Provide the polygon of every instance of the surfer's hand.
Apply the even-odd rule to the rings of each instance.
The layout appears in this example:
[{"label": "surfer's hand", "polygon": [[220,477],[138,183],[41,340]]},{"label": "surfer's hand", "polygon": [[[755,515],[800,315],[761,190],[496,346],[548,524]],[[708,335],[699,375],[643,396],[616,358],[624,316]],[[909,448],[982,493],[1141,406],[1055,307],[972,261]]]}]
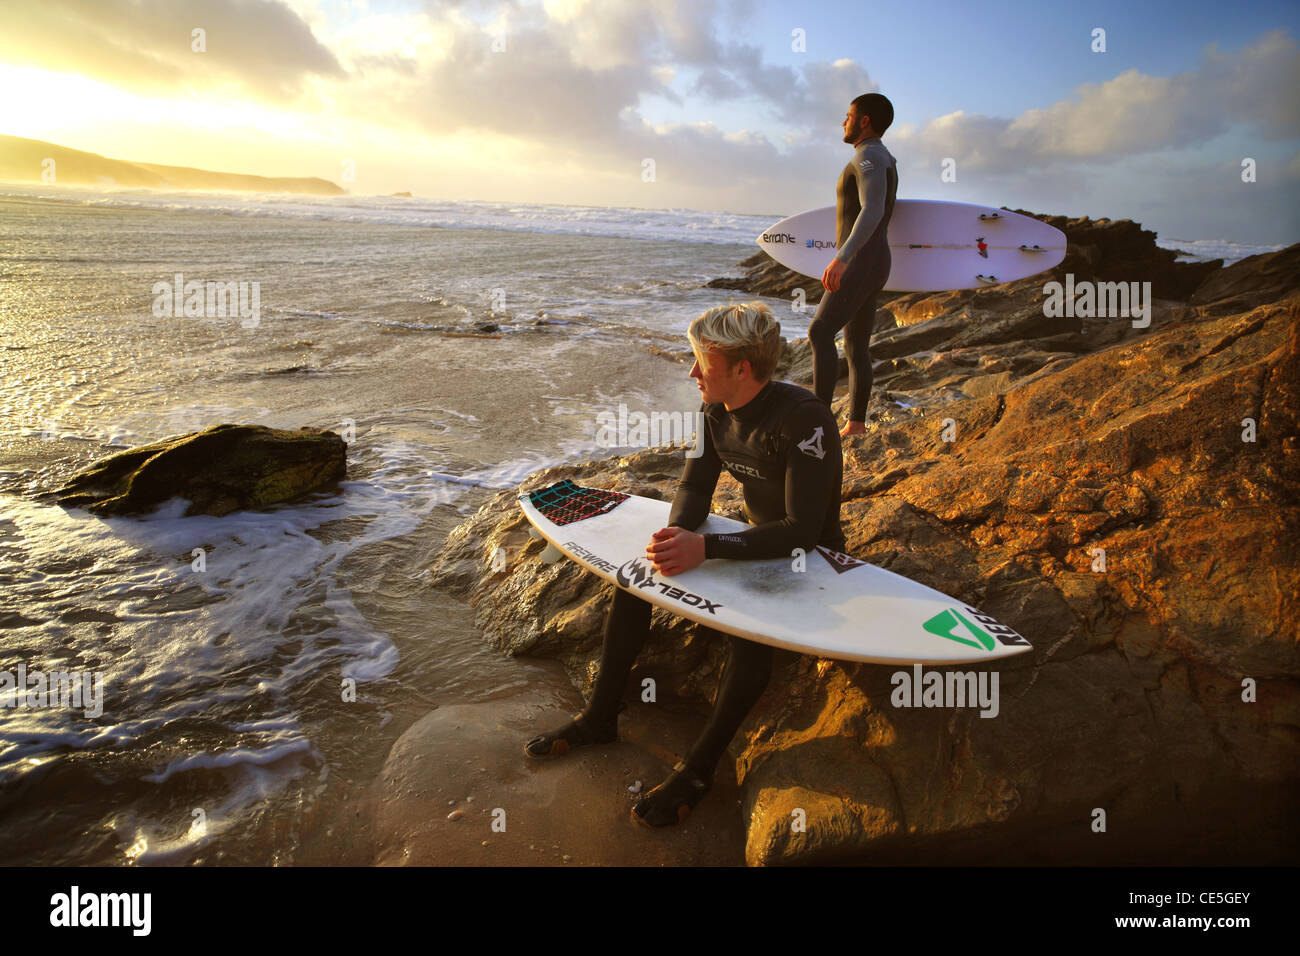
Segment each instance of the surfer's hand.
[{"label": "surfer's hand", "polygon": [[838,290],[840,286],[841,279],[847,267],[844,263],[836,258],[833,258],[825,270],[822,278],[822,282],[827,291],[834,292]]},{"label": "surfer's hand", "polygon": [[669,576],[688,571],[702,564],[705,559],[705,545],[703,536],[675,526],[669,526],[653,533],[652,539],[646,548],[646,556],[657,572]]}]

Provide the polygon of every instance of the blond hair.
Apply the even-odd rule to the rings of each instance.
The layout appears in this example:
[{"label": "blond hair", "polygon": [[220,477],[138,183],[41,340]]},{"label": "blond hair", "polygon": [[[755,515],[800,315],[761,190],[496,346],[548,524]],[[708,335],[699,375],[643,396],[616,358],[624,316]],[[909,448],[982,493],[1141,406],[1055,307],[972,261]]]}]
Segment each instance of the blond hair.
[{"label": "blond hair", "polygon": [[733,303],[708,309],[692,321],[686,333],[695,351],[719,351],[724,357],[730,370],[740,360],[749,361],[755,380],[765,381],[771,377],[780,358],[783,346],[779,324],[766,304],[757,301],[743,304]]}]

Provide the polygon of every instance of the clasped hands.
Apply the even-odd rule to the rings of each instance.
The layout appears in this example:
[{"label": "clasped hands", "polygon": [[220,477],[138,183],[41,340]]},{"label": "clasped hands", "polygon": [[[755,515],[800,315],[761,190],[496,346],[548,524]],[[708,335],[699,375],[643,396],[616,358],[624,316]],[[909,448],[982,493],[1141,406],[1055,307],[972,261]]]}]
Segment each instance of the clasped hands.
[{"label": "clasped hands", "polygon": [[667,576],[679,574],[699,566],[705,559],[705,545],[704,536],[676,526],[669,526],[654,532],[646,548],[646,557],[657,572]]}]

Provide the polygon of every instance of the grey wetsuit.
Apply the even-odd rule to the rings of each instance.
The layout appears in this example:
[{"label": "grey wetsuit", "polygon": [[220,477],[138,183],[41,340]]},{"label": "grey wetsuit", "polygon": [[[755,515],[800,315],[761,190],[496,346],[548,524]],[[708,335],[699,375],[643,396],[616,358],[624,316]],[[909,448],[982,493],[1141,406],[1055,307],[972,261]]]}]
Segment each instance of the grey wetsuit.
[{"label": "grey wetsuit", "polygon": [[876,308],[876,296],[887,280],[892,262],[886,234],[896,199],[898,180],[895,160],[877,136],[860,142],[837,183],[837,252],[835,258],[847,265],[838,290],[824,294],[808,332],[814,351],[814,392],[830,406],[839,369],[833,339],[842,327],[845,332],[845,348],[850,370],[850,421],[864,421],[872,380],[869,344]]}]

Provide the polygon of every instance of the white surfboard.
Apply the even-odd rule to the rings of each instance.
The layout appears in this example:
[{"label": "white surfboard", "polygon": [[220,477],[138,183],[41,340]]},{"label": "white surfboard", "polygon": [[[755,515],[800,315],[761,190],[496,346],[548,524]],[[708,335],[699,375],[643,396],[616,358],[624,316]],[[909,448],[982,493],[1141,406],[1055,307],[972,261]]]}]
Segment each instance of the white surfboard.
[{"label": "white surfboard", "polygon": [[[1057,266],[1065,257],[1066,234],[1040,220],[996,208],[963,203],[923,200],[897,200],[886,232],[891,253],[891,272],[884,289],[892,291],[938,291],[974,288],[1022,279]],[[756,239],[759,246],[778,262],[799,273],[820,279],[836,252],[835,207],[825,207],[794,215],[776,223]]]},{"label": "white surfboard", "polygon": [[[554,561],[565,555],[597,575],[664,609],[730,634],[820,657],[891,664],[959,664],[987,662],[1033,650],[1026,638],[973,607],[909,579],[821,546],[801,559],[805,570],[796,570],[795,558],[752,561],[713,559],[688,572],[665,577],[654,570],[643,554],[653,532],[667,525],[671,503],[581,486],[567,480],[519,496],[520,505],[535,533],[549,543],[543,560]],[[697,532],[726,533],[747,529],[748,524],[711,514]]]}]

